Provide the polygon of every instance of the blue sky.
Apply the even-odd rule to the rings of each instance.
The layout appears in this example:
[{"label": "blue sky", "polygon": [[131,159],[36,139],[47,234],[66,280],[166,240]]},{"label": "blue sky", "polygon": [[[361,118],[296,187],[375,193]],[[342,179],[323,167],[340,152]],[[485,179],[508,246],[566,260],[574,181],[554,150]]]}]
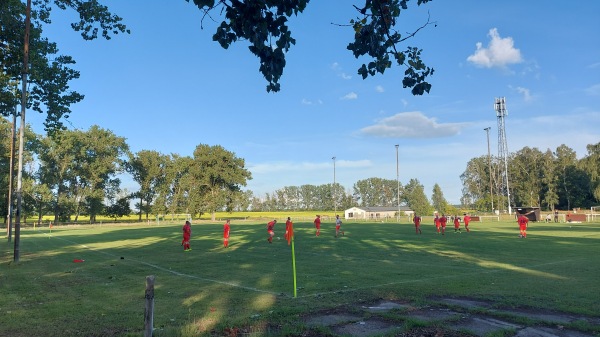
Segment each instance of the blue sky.
[{"label": "blue sky", "polygon": [[[126,138],[132,151],[149,150],[191,156],[197,144],[221,145],[243,159],[253,176],[246,187],[260,196],[285,186],[318,185],[333,182],[334,170],[332,157],[336,157],[335,179],[349,191],[356,181],[373,177],[396,179],[396,147],[398,143],[400,182],[405,184],[414,177],[424,185],[428,197],[437,182],[450,203],[460,203],[461,186],[460,176],[470,159],[487,154],[486,127],[490,127],[491,154],[497,154],[497,120],[493,105],[495,97],[507,97],[506,135],[510,153],[527,146],[553,150],[562,143],[574,149],[580,158],[586,154],[585,145],[600,142],[600,22],[600,1],[582,0],[573,5],[550,1],[437,1],[404,12],[401,32],[411,32],[427,20],[428,11],[437,27],[430,26],[406,43],[423,48],[422,59],[435,70],[430,95],[414,96],[401,86],[403,68],[389,69],[386,74],[363,80],[356,72],[363,60],[356,60],[346,48],[352,37],[352,29],[332,24],[345,24],[356,15],[351,5],[360,1],[312,1],[302,15],[291,20],[291,30],[298,43],[289,51],[279,93],[266,93],[266,83],[258,71],[258,63],[243,41],[224,51],[211,37],[217,24],[206,19],[201,30],[201,12],[185,1],[102,1],[125,20],[132,34],[115,36],[112,40],[85,41],[67,25],[75,16],[58,10],[53,12],[53,24],[45,28],[48,38],[58,43],[61,52],[75,57],[81,76],[71,87],[87,97],[74,107],[67,126],[84,130],[96,124]],[[31,112],[27,119],[39,133],[43,131],[42,116]],[[123,186],[131,190],[138,189],[135,183],[125,177]]]}]

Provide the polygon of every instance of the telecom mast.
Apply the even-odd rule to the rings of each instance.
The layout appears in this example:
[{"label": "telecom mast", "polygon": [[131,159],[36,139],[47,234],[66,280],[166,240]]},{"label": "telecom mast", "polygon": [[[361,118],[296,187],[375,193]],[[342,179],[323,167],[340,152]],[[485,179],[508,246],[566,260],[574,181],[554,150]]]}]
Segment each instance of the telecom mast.
[{"label": "telecom mast", "polygon": [[500,179],[499,180],[501,185],[500,192],[502,194],[506,193],[508,208],[508,213],[512,215],[508,170],[508,152],[506,135],[505,130],[505,117],[508,113],[506,109],[505,96],[500,98],[495,98],[494,108],[497,116],[498,132],[498,154],[504,163],[504,171],[500,173]]}]

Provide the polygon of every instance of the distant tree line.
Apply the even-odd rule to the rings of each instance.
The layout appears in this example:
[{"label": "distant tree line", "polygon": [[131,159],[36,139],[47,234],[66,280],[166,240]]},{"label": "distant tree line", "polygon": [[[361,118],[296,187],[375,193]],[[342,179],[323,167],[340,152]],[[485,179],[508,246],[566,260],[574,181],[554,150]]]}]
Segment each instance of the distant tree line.
[{"label": "distant tree line", "polygon": [[[130,200],[135,200],[140,220],[143,214],[148,219],[149,214],[186,213],[194,214],[211,213],[222,210],[232,210],[251,174],[245,167],[244,160],[220,146],[198,145],[192,156],[162,155],[155,151],[141,151],[135,154],[131,153],[125,139],[97,126],[93,126],[88,130],[57,130],[46,136],[40,136],[27,129],[24,156],[22,218],[35,217],[35,221],[40,221],[43,215],[54,215],[54,222],[77,221],[81,215],[88,216],[93,223],[98,215],[105,215],[115,219],[131,213]],[[12,126],[6,119],[0,118],[0,204],[3,210],[8,210],[9,164]],[[131,193],[121,188],[119,174],[128,173],[141,185],[138,191]]]},{"label": "distant tree line", "polygon": [[[536,148],[525,147],[510,155],[508,159],[508,168],[509,186],[511,199],[510,203],[512,207],[527,206],[538,206],[545,210],[571,210],[575,208],[587,208],[600,204],[600,143],[587,145],[587,155],[578,160],[575,151],[564,144],[557,147],[555,151],[548,149],[544,152]],[[480,156],[470,160],[461,178],[463,184],[462,197],[462,203],[472,208],[480,210],[490,210],[493,204],[495,209],[506,209],[508,204],[507,197],[500,177],[505,168],[502,160],[497,157]]]},{"label": "distant tree line", "polygon": [[[482,156],[471,159],[461,177],[463,183],[462,205],[451,205],[447,202],[439,185],[435,183],[429,199],[422,185],[416,177],[403,184],[395,180],[374,177],[357,181],[349,191],[339,184],[288,186],[260,196],[242,188],[252,177],[243,159],[220,146],[198,145],[192,156],[168,155],[147,149],[132,154],[125,139],[97,126],[93,126],[88,130],[57,130],[43,137],[26,128],[23,181],[23,216],[39,220],[44,215],[54,215],[54,221],[77,221],[81,215],[88,216],[93,223],[100,214],[116,219],[131,213],[131,203],[140,220],[163,214],[187,213],[197,215],[222,211],[270,211],[343,210],[354,206],[385,207],[407,206],[419,214],[431,214],[435,211],[447,214],[457,214],[457,207],[489,212],[493,200],[495,209],[504,209],[507,203],[499,177],[503,166],[499,158]],[[511,206],[540,206],[546,209],[569,209],[600,204],[600,143],[587,146],[588,155],[577,160],[576,153],[565,145],[559,146],[555,151],[543,151],[526,147],[510,155],[508,163],[511,191]],[[6,119],[0,118],[0,206],[7,211],[9,164],[12,125]],[[135,193],[122,189],[119,175],[129,173],[140,188]],[[493,188],[490,194],[490,173]]]}]

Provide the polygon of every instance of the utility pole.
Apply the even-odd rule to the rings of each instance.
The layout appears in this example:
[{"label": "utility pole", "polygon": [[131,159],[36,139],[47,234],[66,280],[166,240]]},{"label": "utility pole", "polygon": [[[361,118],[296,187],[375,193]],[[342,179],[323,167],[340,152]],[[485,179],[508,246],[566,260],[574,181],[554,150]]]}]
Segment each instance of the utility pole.
[{"label": "utility pole", "polygon": [[492,127],[488,127],[484,129],[486,131],[487,137],[488,157],[489,181],[490,179],[490,195],[491,203],[492,215],[494,212],[494,203],[493,192],[492,173],[491,162],[490,145],[489,132],[491,128]]},{"label": "utility pole", "polygon": [[333,163],[333,174],[334,172],[333,179],[332,194],[334,206],[334,215],[337,215],[337,202],[335,194],[336,175],[336,165],[335,167],[336,161],[336,156],[332,157]]},{"label": "utility pole", "polygon": [[397,220],[399,223],[400,213],[400,193],[399,174],[399,155],[398,157],[399,144],[395,144],[396,152],[396,166],[397,194]]}]

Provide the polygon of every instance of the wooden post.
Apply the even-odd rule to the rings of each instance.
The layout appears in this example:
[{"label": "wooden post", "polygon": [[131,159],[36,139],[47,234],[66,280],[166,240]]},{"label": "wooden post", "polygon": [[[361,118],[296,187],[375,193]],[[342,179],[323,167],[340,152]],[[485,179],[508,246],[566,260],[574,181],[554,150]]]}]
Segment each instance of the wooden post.
[{"label": "wooden post", "polygon": [[153,322],[154,300],[154,292],[155,276],[151,275],[146,277],[145,302],[145,313],[144,317],[145,321],[144,337],[152,337],[153,333]]}]

